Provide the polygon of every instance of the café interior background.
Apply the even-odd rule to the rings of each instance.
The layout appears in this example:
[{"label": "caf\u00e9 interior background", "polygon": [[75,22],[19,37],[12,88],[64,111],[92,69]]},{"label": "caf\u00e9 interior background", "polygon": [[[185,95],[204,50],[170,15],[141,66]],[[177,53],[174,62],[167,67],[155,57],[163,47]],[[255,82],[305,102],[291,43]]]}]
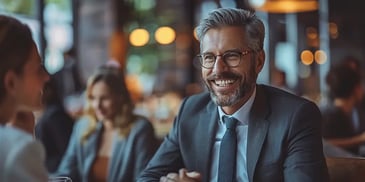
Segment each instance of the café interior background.
[{"label": "caf\u00e9 interior background", "polygon": [[[278,70],[285,72],[288,87],[297,94],[308,98],[319,104],[326,99],[326,89],[324,78],[330,66],[346,56],[353,56],[361,60],[363,66],[365,62],[365,23],[362,19],[365,15],[361,1],[353,0],[198,0],[0,0],[0,13],[13,15],[30,25],[35,39],[49,73],[53,74],[63,68],[66,64],[63,58],[63,53],[73,47],[76,51],[75,62],[83,84],[96,67],[112,60],[119,62],[126,71],[128,84],[138,107],[137,111],[151,118],[158,127],[158,132],[165,133],[168,129],[181,100],[184,96],[203,91],[204,87],[201,83],[199,69],[193,65],[199,50],[199,43],[194,33],[194,29],[199,21],[210,11],[219,7],[253,8],[264,21],[266,28],[266,36],[265,43],[266,59],[265,66],[258,80],[259,83],[273,84]],[[66,98],[71,108],[80,103],[81,94],[77,93]]]}]

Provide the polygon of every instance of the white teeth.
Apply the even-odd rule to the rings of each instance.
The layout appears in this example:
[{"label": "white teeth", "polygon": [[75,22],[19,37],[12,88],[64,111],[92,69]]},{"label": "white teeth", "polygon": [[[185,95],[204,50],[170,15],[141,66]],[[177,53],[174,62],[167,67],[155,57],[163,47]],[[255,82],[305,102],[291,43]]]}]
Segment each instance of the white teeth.
[{"label": "white teeth", "polygon": [[223,86],[221,87],[228,86],[230,84],[231,84],[236,80],[215,80],[215,84],[219,86]]}]

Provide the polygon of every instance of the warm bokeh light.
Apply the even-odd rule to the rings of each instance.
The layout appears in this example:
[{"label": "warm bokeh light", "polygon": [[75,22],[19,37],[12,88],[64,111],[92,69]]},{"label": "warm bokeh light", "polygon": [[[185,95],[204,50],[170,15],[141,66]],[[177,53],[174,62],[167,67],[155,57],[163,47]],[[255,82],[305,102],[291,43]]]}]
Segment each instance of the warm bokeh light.
[{"label": "warm bokeh light", "polygon": [[266,12],[275,13],[295,13],[300,12],[313,11],[318,9],[318,1],[316,0],[250,0],[248,1],[251,6],[257,10]]},{"label": "warm bokeh light", "polygon": [[329,23],[329,30],[330,34],[333,34],[338,33],[338,28],[336,23]]},{"label": "warm bokeh light", "polygon": [[165,26],[157,29],[155,33],[155,38],[158,43],[163,44],[169,44],[173,42],[175,40],[176,36],[175,30],[170,27]]},{"label": "warm bokeh light", "polygon": [[193,31],[193,35],[195,39],[199,41],[199,39],[197,35],[197,27],[195,27]]},{"label": "warm bokeh light", "polygon": [[327,61],[327,57],[326,53],[322,50],[317,50],[314,55],[314,58],[317,64],[323,64]]},{"label": "warm bokeh light", "polygon": [[123,70],[125,68],[126,60],[125,58],[127,54],[127,46],[128,42],[126,34],[121,31],[116,31],[112,33],[109,42],[109,55],[111,59],[116,60],[121,66]]},{"label": "warm bokeh light", "polygon": [[339,33],[338,31],[338,27],[336,23],[329,23],[329,33],[331,38],[334,39],[338,38]]},{"label": "warm bokeh light", "polygon": [[312,52],[308,50],[304,50],[303,52],[302,50],[301,57],[301,61],[304,65],[308,65],[312,64],[314,60],[314,56]]},{"label": "warm bokeh light", "polygon": [[127,88],[131,95],[133,101],[136,102],[141,99],[142,95],[142,85],[139,80],[138,77],[138,75],[131,74],[127,74],[125,79]]},{"label": "warm bokeh light", "polygon": [[136,29],[132,31],[130,35],[129,40],[131,44],[131,45],[136,46],[142,46],[146,45],[149,40],[149,34],[147,30],[140,28],[138,29]]},{"label": "warm bokeh light", "polygon": [[312,27],[308,27],[307,29],[306,27],[306,34],[307,38],[312,39],[317,39],[318,37],[318,32],[316,28]]}]

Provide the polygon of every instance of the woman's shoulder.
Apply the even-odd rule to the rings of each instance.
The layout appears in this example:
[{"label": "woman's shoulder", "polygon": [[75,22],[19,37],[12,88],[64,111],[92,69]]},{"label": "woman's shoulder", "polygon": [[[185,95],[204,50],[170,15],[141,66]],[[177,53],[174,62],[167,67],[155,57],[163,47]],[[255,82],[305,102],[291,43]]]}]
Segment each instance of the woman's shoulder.
[{"label": "woman's shoulder", "polygon": [[138,115],[137,114],[133,123],[132,130],[131,128],[132,132],[137,133],[143,132],[152,131],[154,132],[154,128],[151,121],[147,118],[143,116]]},{"label": "woman's shoulder", "polygon": [[3,141],[9,141],[7,142],[15,141],[15,144],[16,142],[18,146],[19,144],[19,142],[29,142],[33,141],[33,137],[28,133],[27,133],[20,129],[9,126],[2,126],[4,127],[0,127],[0,137],[2,140]]},{"label": "woman's shoulder", "polygon": [[152,124],[150,120],[144,116],[139,115],[135,115],[135,117],[134,126],[138,126],[142,127],[142,126],[146,127],[148,126],[152,126]]},{"label": "woman's shoulder", "polygon": [[88,128],[89,128],[90,125],[92,121],[91,121],[90,117],[84,116],[82,116],[76,120],[74,124],[73,131],[74,132],[82,133]]},{"label": "woman's shoulder", "polygon": [[82,127],[89,124],[90,122],[90,117],[86,116],[82,116],[78,118],[75,122],[75,126],[78,127]]},{"label": "woman's shoulder", "polygon": [[19,151],[20,152],[24,153],[31,151],[38,151],[35,153],[39,153],[40,156],[42,156],[44,151],[42,144],[38,141],[33,138],[30,134],[23,131],[19,129],[12,127],[6,126],[4,127],[0,127],[0,146],[2,146],[2,153],[9,156],[18,156]]}]

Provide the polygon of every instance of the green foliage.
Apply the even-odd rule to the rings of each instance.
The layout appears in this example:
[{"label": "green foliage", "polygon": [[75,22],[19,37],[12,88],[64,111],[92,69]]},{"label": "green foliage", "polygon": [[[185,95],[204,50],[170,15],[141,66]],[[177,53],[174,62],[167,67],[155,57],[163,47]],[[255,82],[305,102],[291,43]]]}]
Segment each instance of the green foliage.
[{"label": "green foliage", "polygon": [[56,5],[61,9],[67,10],[71,9],[71,2],[74,0],[46,0],[45,3],[47,4],[51,4],[51,3]]},{"label": "green foliage", "polygon": [[[19,14],[28,16],[35,17],[37,13],[37,0],[0,0],[0,11],[7,12],[13,14]],[[71,9],[71,4],[72,0],[46,0],[44,4],[50,4],[48,3],[56,4],[60,9],[69,10]]]},{"label": "green foliage", "polygon": [[16,14],[22,14],[28,16],[35,16],[36,14],[36,6],[35,8],[36,3],[35,0],[0,0],[0,11],[3,11]]}]

